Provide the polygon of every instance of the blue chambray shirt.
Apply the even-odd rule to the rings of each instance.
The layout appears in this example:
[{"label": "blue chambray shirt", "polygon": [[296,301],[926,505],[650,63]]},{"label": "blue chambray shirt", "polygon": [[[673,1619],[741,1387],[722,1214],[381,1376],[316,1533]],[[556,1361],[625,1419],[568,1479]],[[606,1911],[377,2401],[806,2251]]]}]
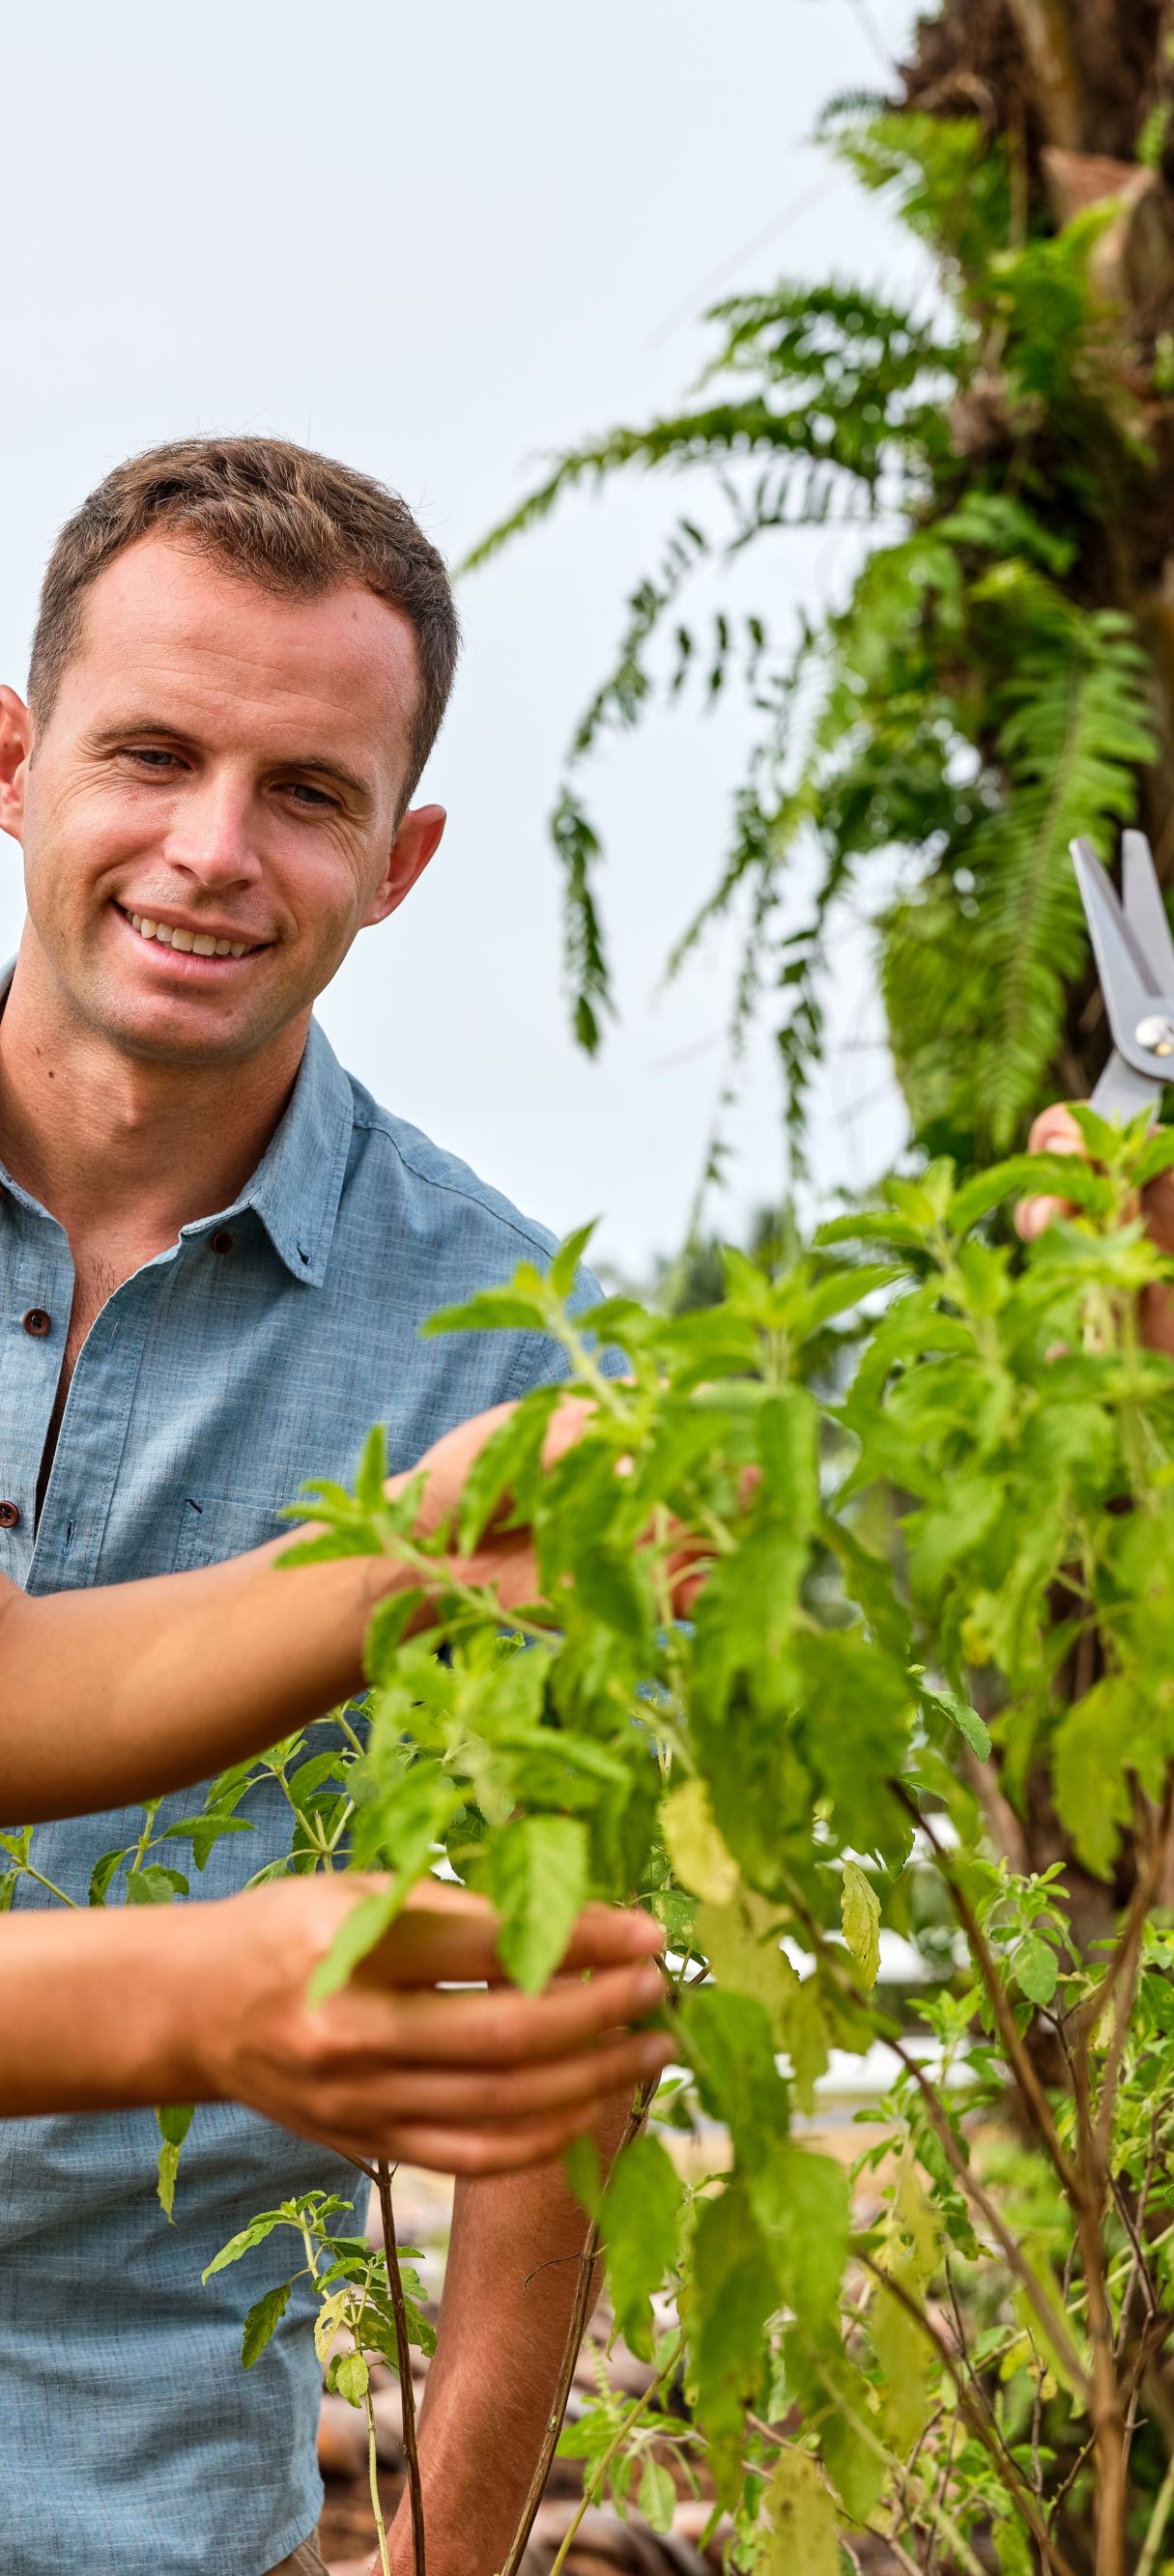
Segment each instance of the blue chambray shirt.
[{"label": "blue chambray shirt", "polygon": [[[19,1508],[18,1524],[0,1530],[0,1566],[36,1593],[165,1573],[224,1559],[278,1533],[281,1509],[309,1476],[349,1477],[370,1423],[386,1422],[392,1469],[407,1467],[448,1427],[563,1371],[557,1346],[526,1332],[418,1339],[418,1325],[435,1308],[508,1276],[519,1259],[548,1253],[552,1241],[458,1161],[383,1109],[344,1072],[315,1022],[289,1107],[255,1175],[230,1208],[193,1224],[111,1296],[79,1354],[36,1539],[33,1502],[70,1310],[74,1274],[62,1227],[0,1170],[0,1332],[3,1336],[0,1498]],[[157,2129],[151,2111],[0,2122],[0,2576],[261,2576],[310,2534],[322,2503],[314,2450],[320,2387],[307,2298],[299,2291],[267,2351],[247,2375],[240,2364],[241,2320],[253,2301],[300,2260],[295,2238],[280,2236],[201,2286],[208,2260],[255,2213],[296,2192],[323,2186],[362,2206],[362,2181],[341,2159],[234,2105],[199,2106],[183,2153],[173,2229],[156,2202]],[[82,1904],[96,1858],[134,1838],[137,1809],[37,1828],[33,1859]],[[192,1892],[224,1896],[289,1847],[288,1809],[276,1794],[249,1799],[254,1832],[222,1838]],[[199,1808],[199,1790],[166,1800],[161,1824]],[[52,1318],[45,1339],[21,1328],[33,1308]],[[19,1904],[52,1901],[25,1879]]]}]

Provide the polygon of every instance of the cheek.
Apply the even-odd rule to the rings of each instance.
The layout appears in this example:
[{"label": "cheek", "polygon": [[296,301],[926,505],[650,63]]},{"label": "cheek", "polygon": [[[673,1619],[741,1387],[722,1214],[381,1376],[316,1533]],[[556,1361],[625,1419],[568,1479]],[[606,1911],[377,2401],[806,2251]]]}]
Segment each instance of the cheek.
[{"label": "cheek", "polygon": [[343,951],[357,931],[365,908],[364,881],[351,854],[325,843],[311,852],[303,848],[290,854],[274,870],[274,883],[298,924],[299,937],[323,952]]}]

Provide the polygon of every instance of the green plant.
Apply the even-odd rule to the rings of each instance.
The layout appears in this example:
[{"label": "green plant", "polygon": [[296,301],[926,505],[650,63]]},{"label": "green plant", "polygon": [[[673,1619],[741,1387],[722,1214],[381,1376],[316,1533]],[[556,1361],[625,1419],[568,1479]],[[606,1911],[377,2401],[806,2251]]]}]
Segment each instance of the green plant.
[{"label": "green plant", "polygon": [[[1174,2110],[1174,1935],[1166,1915],[1174,1754],[1174,1373],[1137,1339],[1137,1295],[1171,1275],[1132,1213],[1138,1185],[1174,1159],[1174,1140],[1112,1130],[1083,1113],[1089,1164],[1012,1161],[974,1178],[942,1160],[767,1270],[729,1252],[722,1304],[664,1317],[616,1296],[591,1321],[627,1355],[628,1379],[610,1379],[565,1302],[584,1238],[430,1326],[441,1332],[532,1324],[556,1335],[593,1412],[581,1442],[549,1472],[540,1463],[556,1390],[526,1398],[486,1449],[460,1509],[462,1549],[502,1510],[533,1524],[542,1596],[507,1632],[493,1598],[455,1584],[410,1637],[441,1543],[411,1537],[413,1501],[384,1502],[380,1436],[369,1443],[354,1492],[311,1490],[319,1554],[390,1548],[422,1578],[372,1623],[367,1746],[313,1755],[312,1730],[274,1756],[299,1815],[292,1867],[352,1861],[393,1873],[388,1895],[357,1902],[323,1981],[342,1982],[422,1874],[442,1862],[499,1907],[503,1964],[522,1986],[543,1984],[585,1895],[641,1899],[660,1916],[680,2074],[633,2111],[626,2148],[607,2176],[580,2150],[569,2164],[590,2221],[563,2397],[601,2244],[617,2326],[656,2369],[648,2396],[625,2414],[605,2394],[572,2436],[589,2485],[665,2520],[677,2481],[703,2474],[733,2524],[728,2563],[766,2576],[835,2569],[857,2534],[887,2532],[902,2565],[1106,2575],[1155,2566],[1174,2492],[1164,2355],[1174,2327],[1169,2165]],[[894,2072],[854,2174],[802,2134],[831,2049],[862,2053],[880,2040]],[[994,1855],[985,1823],[994,1740],[1004,1801],[1045,1776],[1078,1866],[1016,1871]],[[1062,1186],[1079,1210],[1022,1255],[989,1239],[988,1219],[1027,1181]],[[686,1536],[709,1566],[689,1625],[672,1617],[671,1566]],[[917,1945],[927,1984],[902,2003],[881,1966],[885,1932]],[[1111,1932],[1083,1936],[1080,1893],[1094,1877],[1113,1884]],[[683,2125],[713,2147],[688,2185],[665,2143]],[[214,1791],[209,1820],[247,1810],[248,1770]],[[690,2427],[659,2401],[683,2383]],[[653,2322],[663,2290],[677,2323]]]}]

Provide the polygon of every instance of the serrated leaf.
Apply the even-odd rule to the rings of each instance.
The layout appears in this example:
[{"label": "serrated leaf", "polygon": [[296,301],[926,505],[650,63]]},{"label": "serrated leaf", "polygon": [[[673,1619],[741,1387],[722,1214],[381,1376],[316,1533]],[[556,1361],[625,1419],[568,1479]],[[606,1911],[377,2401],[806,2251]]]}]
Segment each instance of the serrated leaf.
[{"label": "serrated leaf", "polygon": [[607,2259],[608,2279],[616,2320],[633,2351],[646,2360],[652,2357],[652,2298],[675,2261],[684,2185],[661,2141],[644,2134],[619,2157],[601,2205],[600,2226]]},{"label": "serrated leaf", "polygon": [[242,2364],[245,2369],[250,2369],[268,2344],[289,2302],[293,2285],[288,2279],[262,2295],[249,2310],[244,2321],[242,2340]]},{"label": "serrated leaf", "polygon": [[512,1819],[490,1839],[485,1888],[501,1919],[497,1953],[510,1978],[526,1991],[536,1993],[544,1987],[564,1955],[576,1917],[585,1902],[589,1886],[589,1847],[586,1825],[575,1817],[539,1815]]}]

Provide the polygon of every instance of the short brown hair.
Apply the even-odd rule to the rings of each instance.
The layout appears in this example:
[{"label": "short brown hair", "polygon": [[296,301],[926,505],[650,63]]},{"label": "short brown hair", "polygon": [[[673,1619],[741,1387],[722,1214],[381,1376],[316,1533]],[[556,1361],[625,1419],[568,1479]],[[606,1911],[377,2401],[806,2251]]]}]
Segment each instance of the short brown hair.
[{"label": "short brown hair", "polygon": [[415,788],[446,712],[459,649],[459,625],[446,566],[397,493],[363,473],[281,439],[248,436],[194,438],[158,446],[126,461],[105,478],[61,531],[45,572],[31,654],[29,700],[40,723],[48,720],[67,663],[79,644],[85,592],[118,555],[147,534],[181,532],[197,547],[272,593],[310,599],[355,579],[408,617],[415,633],[420,686],[409,734],[411,773],[402,797],[405,805]]}]

